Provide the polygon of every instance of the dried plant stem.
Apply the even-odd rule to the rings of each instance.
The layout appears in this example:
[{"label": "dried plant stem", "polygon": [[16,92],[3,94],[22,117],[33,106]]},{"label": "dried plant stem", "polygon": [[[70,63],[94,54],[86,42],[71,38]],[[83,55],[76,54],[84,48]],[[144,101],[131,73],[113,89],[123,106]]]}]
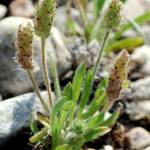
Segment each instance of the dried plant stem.
[{"label": "dried plant stem", "polygon": [[33,76],[31,71],[29,70],[27,70],[28,75],[33,85],[35,91],[44,109],[48,112],[49,112],[49,110],[48,106],[44,101],[40,93],[40,91],[37,83],[34,77]]},{"label": "dried plant stem", "polygon": [[101,49],[100,47],[99,53],[97,58],[96,63],[93,69],[93,76],[95,76],[98,70],[98,69],[100,62],[104,49],[107,42],[108,37],[109,35],[109,31],[107,30],[105,34],[104,38],[102,42]]},{"label": "dried plant stem", "polygon": [[45,83],[48,94],[49,101],[50,105],[50,107],[52,107],[52,103],[51,92],[50,79],[49,81],[48,69],[46,64],[45,51],[45,38],[41,37],[41,44],[42,50],[41,48],[42,52],[42,59],[43,73]]},{"label": "dried plant stem", "polygon": [[84,9],[80,1],[81,0],[77,0],[76,3],[77,6],[80,12],[80,16],[81,15],[84,26],[87,26],[88,22],[87,24],[87,17]]}]

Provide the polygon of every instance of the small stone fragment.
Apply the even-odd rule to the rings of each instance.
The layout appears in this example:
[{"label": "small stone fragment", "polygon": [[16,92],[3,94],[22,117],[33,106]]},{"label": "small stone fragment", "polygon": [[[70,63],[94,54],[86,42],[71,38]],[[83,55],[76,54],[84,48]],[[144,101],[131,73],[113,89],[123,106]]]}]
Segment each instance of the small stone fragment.
[{"label": "small stone fragment", "polygon": [[131,145],[131,149],[142,150],[142,149],[148,147],[146,146],[150,146],[150,133],[144,129],[140,127],[137,127],[130,130],[130,131],[126,133],[126,137],[125,138],[129,140]]},{"label": "small stone fragment", "polygon": [[4,17],[5,16],[7,12],[7,8],[3,5],[0,4],[0,19]]}]

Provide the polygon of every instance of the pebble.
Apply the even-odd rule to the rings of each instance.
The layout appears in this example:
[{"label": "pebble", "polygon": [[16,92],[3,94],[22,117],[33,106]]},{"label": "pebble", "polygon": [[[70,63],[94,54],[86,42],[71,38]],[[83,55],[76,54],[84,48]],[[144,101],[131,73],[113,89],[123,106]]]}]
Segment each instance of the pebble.
[{"label": "pebble", "polygon": [[[4,101],[0,102],[0,145],[4,144],[8,139],[13,137],[14,136],[20,131],[24,129],[26,127],[28,127],[32,118],[34,119],[35,117],[36,112],[39,111],[43,113],[44,113],[44,111],[39,100],[36,95],[37,94],[31,93],[27,93],[29,94],[26,94],[11,98]],[[47,98],[47,93],[45,92],[43,92],[41,93],[45,101]]]},{"label": "pebble", "polygon": [[0,4],[0,19],[1,19],[6,15],[7,11],[7,9],[4,5]]},{"label": "pebble", "polygon": [[131,149],[136,150],[142,150],[142,149],[147,147],[150,146],[150,133],[144,129],[140,127],[137,127],[130,130],[130,131],[126,133],[126,138],[130,141],[131,147]]},{"label": "pebble", "polygon": [[14,2],[13,0],[9,6],[10,14],[11,16],[15,16],[28,17],[28,18],[33,17],[34,13],[34,7],[31,0],[14,0]]}]

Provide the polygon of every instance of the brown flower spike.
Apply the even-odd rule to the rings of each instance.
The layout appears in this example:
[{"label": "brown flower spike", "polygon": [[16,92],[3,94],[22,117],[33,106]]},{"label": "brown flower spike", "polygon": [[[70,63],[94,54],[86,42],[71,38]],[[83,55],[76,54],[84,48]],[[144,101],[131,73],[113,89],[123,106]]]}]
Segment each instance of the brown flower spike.
[{"label": "brown flower spike", "polygon": [[121,52],[120,53],[116,59],[114,63],[114,67],[113,67],[111,72],[110,74],[109,81],[107,89],[107,94],[109,101],[114,101],[118,99],[119,99],[120,93],[127,78],[129,70],[129,55],[127,51],[125,50],[124,50]]},{"label": "brown flower spike", "polygon": [[32,27],[30,23],[26,24],[20,25],[18,30],[16,42],[17,53],[17,57],[18,61],[21,65],[23,69],[27,70],[31,70],[33,69],[32,62],[32,48],[33,32]]}]

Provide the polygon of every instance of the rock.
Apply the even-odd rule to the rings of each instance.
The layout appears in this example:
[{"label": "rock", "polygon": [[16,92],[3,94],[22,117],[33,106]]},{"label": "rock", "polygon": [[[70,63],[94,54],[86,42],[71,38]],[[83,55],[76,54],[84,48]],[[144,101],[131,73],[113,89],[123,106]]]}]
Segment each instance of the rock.
[{"label": "rock", "polygon": [[150,45],[150,29],[149,25],[142,25],[141,28],[142,33],[143,31],[143,36],[145,41],[145,45]]},{"label": "rock", "polygon": [[[67,18],[68,20],[67,15],[67,11],[66,7],[62,6],[56,9],[56,18],[55,16],[56,20],[56,25],[59,29],[65,33],[69,31],[68,30],[66,27],[67,27]],[[80,13],[77,9],[71,8],[71,15],[73,19],[74,20],[78,22],[79,22],[80,18]],[[82,31],[80,30],[83,30],[79,28],[78,30]]]},{"label": "rock", "polygon": [[1,94],[0,97],[0,101],[2,101],[3,100]]},{"label": "rock", "polygon": [[113,150],[113,147],[110,145],[106,145],[105,147],[104,145],[104,150]]},{"label": "rock", "polygon": [[137,121],[142,119],[149,123],[150,121],[150,77],[146,77],[144,78],[131,83],[129,88],[123,92],[124,98],[124,99],[129,101],[129,103],[126,103],[126,107],[125,111],[129,116],[131,120]]},{"label": "rock", "polygon": [[[31,90],[32,86],[26,75],[24,71],[21,70],[19,66],[14,60],[15,55],[16,51],[15,46],[15,42],[17,29],[20,24],[26,22],[31,22],[31,19],[24,18],[20,17],[9,17],[0,21],[0,61],[0,91],[1,95],[5,98],[9,95],[13,95],[13,96],[24,93]],[[71,55],[65,45],[62,38],[62,34],[59,30],[54,27],[52,29],[52,35],[49,39],[48,37],[46,44],[47,60],[49,59],[48,54],[50,53],[54,60],[57,64],[59,67],[59,75],[60,75],[70,68],[71,64]],[[40,39],[35,34],[33,42],[33,55],[35,62],[35,64],[40,64],[41,60],[40,51]],[[42,74],[39,67],[35,67],[34,73],[39,83],[42,83]]]},{"label": "rock", "polygon": [[[14,136],[20,131],[24,128],[29,126],[31,120],[32,116],[35,116],[36,112],[39,111],[43,113],[44,113],[44,111],[39,100],[34,93],[30,93],[26,94],[9,99],[6,100],[2,102],[0,102],[0,141],[0,146],[10,138]],[[47,99],[47,95],[46,92],[43,92],[41,93],[44,98],[44,100]]]},{"label": "rock", "polygon": [[87,64],[91,65],[92,63],[93,65],[96,59],[97,53],[99,49],[100,46],[99,45],[98,41],[96,40],[91,41],[88,46],[85,41],[81,38],[77,38],[79,39],[76,39],[74,43],[72,44],[70,50],[71,48],[71,52],[73,60],[74,63],[72,63],[76,66],[80,64],[81,62],[86,61],[87,61]]},{"label": "rock", "polygon": [[150,146],[150,133],[144,129],[140,127],[137,127],[130,130],[130,131],[126,133],[126,139],[127,139],[129,140],[131,145],[131,149],[142,150],[142,149],[148,147],[146,146]]},{"label": "rock", "polygon": [[31,0],[14,0],[14,2],[13,0],[9,6],[10,14],[12,16],[30,17],[33,17],[34,13],[34,7]]},{"label": "rock", "polygon": [[142,150],[150,150],[150,146],[144,149]]},{"label": "rock", "polygon": [[150,98],[150,77],[146,77],[144,78],[139,80],[135,82],[131,82],[130,87],[126,90],[124,90],[123,94],[126,99],[133,101],[138,101],[149,100]]},{"label": "rock", "polygon": [[144,120],[150,122],[150,100],[146,100],[137,102],[132,102],[128,104],[127,103],[126,112],[129,116],[131,120],[136,121]]},{"label": "rock", "polygon": [[125,20],[126,18],[129,19],[130,19],[130,20],[135,18],[145,13],[146,12],[144,7],[140,1],[138,0],[129,0],[123,5],[122,16],[125,16]]},{"label": "rock", "polygon": [[131,56],[131,60],[133,64],[134,62],[136,68],[138,65],[138,68],[140,72],[141,73],[145,75],[150,75],[150,56],[149,49],[150,51],[150,46],[146,45],[143,46],[138,48],[134,50],[134,52]]},{"label": "rock", "polygon": [[0,4],[0,19],[4,17],[5,16],[7,12],[7,8],[3,5]]},{"label": "rock", "polygon": [[145,11],[149,11],[150,5],[150,0],[140,0],[143,5],[145,9]]}]

